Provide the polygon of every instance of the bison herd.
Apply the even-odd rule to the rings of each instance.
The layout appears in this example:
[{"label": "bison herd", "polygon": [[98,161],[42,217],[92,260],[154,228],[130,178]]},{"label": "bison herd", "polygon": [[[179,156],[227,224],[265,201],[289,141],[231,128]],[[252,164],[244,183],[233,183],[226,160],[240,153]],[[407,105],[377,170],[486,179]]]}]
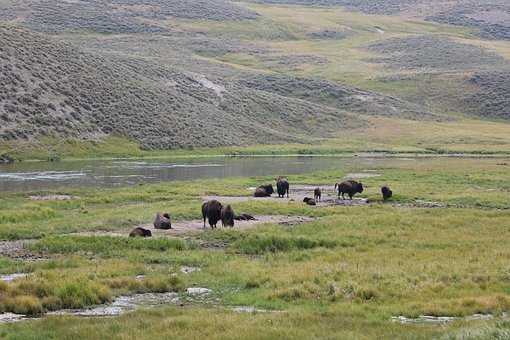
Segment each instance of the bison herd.
[{"label": "bison herd", "polygon": [[[234,227],[235,220],[255,220],[254,216],[244,213],[236,215],[231,205],[224,206],[217,200],[210,200],[202,204],[202,208],[203,228],[206,229],[206,219],[211,229],[216,229],[219,221],[221,221],[223,227]],[[335,183],[334,189],[338,194],[338,198],[345,199],[346,193],[350,200],[358,193],[362,193],[364,190],[363,184],[354,180],[347,180],[339,183]],[[157,213],[153,224],[155,229],[172,229],[170,214],[166,213]],[[278,177],[276,180],[277,193],[279,198],[289,197],[289,192],[290,186],[288,180],[283,177]],[[273,185],[270,184],[266,185],[262,185],[256,188],[254,193],[254,197],[270,197],[274,192]],[[322,190],[318,187],[314,189],[313,198],[307,197],[303,198],[304,203],[314,206],[321,201]],[[129,237],[152,237],[151,231],[138,226],[130,232]],[[388,200],[393,194],[391,189],[386,185],[381,188],[381,193],[384,201]]]}]

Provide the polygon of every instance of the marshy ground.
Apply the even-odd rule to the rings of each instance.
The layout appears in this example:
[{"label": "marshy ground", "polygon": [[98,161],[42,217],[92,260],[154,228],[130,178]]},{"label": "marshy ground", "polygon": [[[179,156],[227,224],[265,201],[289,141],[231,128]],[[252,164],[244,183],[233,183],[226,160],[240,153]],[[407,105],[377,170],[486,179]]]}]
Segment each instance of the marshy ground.
[{"label": "marshy ground", "polygon": [[[99,188],[73,189],[64,192],[74,199],[58,200],[31,200],[30,195],[49,196],[58,192],[4,194],[0,200],[0,236],[3,240],[0,274],[25,273],[0,283],[0,311],[40,318],[0,325],[0,335],[5,338],[81,338],[150,339],[155,337],[264,338],[301,338],[320,337],[347,338],[488,338],[508,334],[510,326],[505,314],[510,308],[508,269],[510,229],[510,174],[504,165],[508,159],[431,159],[420,162],[391,162],[369,169],[348,165],[337,170],[290,176],[291,194],[297,198],[316,185],[327,189],[349,174],[370,173],[379,175],[362,178],[367,188],[357,199],[369,200],[370,204],[311,207],[296,199],[253,199],[248,189],[274,180],[274,176],[162,183],[110,189]],[[156,232],[155,237],[144,239],[127,238],[127,233],[133,226],[150,224],[156,211],[170,211],[177,227],[183,221],[199,221],[201,201],[209,197],[224,198],[237,211],[269,218],[249,227],[221,228],[203,231],[201,221],[197,226],[201,232]],[[172,303],[128,307],[127,313],[105,319],[91,312],[109,310],[131,296],[153,298],[159,294],[176,298]],[[389,183],[395,194],[391,201],[382,203],[378,187]],[[70,309],[86,310],[75,314],[58,312]],[[427,207],[419,202],[436,202],[440,206]],[[287,219],[298,223],[282,223]],[[15,255],[22,251],[27,257]]]}]

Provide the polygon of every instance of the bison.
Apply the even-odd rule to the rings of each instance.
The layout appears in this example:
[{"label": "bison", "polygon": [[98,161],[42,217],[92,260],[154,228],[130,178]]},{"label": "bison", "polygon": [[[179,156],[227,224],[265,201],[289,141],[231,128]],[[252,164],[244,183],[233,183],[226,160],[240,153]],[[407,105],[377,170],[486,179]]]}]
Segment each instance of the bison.
[{"label": "bison", "polygon": [[254,197],[270,197],[274,192],[273,186],[271,185],[262,185],[257,188],[254,194]]},{"label": "bison", "polygon": [[212,200],[207,202],[203,203],[202,208],[203,223],[204,228],[206,228],[206,224],[205,223],[206,219],[207,219],[211,228],[212,229],[216,228],[217,222],[221,220],[221,217],[222,205],[219,201],[215,200]]},{"label": "bison", "polygon": [[162,215],[159,213],[158,212],[154,221],[154,228],[157,229],[172,229],[170,215],[167,213],[162,214]]},{"label": "bison", "polygon": [[316,204],[316,203],[315,199],[309,198],[310,197],[305,197],[302,201],[308,205],[315,206]]},{"label": "bison", "polygon": [[318,187],[314,189],[314,200],[316,201],[320,201],[321,199],[321,189]]},{"label": "bison", "polygon": [[278,196],[279,198],[283,198],[286,195],[288,199],[289,195],[289,185],[288,180],[282,177],[279,177],[276,179],[277,183],[276,182]]},{"label": "bison", "polygon": [[235,215],[234,219],[237,220],[245,220],[243,221],[256,220],[254,219],[256,218],[251,215],[245,213],[241,213],[243,214]]},{"label": "bison", "polygon": [[352,180],[348,180],[343,182],[335,184],[335,190],[338,190],[338,197],[342,196],[342,199],[345,199],[343,194],[348,194],[350,200],[352,200],[352,197],[357,193],[362,193],[364,189],[362,184],[363,183]]},{"label": "bison", "polygon": [[392,197],[392,190],[387,186],[383,186],[382,188],[381,186],[381,191],[383,198],[384,201]]},{"label": "bison", "polygon": [[141,227],[137,227],[130,232],[129,237],[151,237],[152,235],[151,231],[143,228]]},{"label": "bison", "polygon": [[234,227],[234,223],[235,215],[233,210],[231,206],[230,205],[226,205],[228,206],[222,208],[221,211],[221,216],[222,226],[225,227],[225,226]]}]

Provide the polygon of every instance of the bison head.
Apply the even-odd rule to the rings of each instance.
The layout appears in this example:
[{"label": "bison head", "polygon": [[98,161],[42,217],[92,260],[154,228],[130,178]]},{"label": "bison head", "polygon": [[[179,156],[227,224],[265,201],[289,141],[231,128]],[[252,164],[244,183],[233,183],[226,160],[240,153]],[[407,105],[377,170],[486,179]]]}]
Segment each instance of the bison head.
[{"label": "bison head", "polygon": [[358,193],[362,193],[364,189],[362,184],[361,182],[357,184],[356,190]]}]

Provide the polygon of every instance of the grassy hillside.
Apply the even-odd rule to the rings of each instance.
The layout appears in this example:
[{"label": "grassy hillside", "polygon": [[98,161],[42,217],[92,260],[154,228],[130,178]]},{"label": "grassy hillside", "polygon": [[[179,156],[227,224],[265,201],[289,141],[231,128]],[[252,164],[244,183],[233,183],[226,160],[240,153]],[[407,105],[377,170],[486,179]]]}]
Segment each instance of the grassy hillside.
[{"label": "grassy hillside", "polygon": [[[213,1],[189,2],[148,0],[143,2],[117,1],[88,1],[85,5],[75,2],[2,0],[0,19],[11,24],[1,26],[0,33],[6,42],[0,61],[6,86],[1,89],[0,106],[1,136],[6,146],[17,140],[34,143],[44,138],[85,139],[101,140],[109,136],[122,136],[148,149],[231,146],[284,143],[315,143],[336,138],[347,130],[370,127],[367,117],[376,116],[424,121],[425,125],[466,116],[505,120],[510,118],[507,80],[510,67],[510,43],[505,40],[487,40],[473,27],[437,23],[428,19],[441,9],[452,8],[452,2],[433,9],[421,1],[398,1],[302,2],[298,5]],[[485,16],[505,22],[506,6],[497,7],[499,16]],[[458,0],[455,6],[473,6],[467,1]]]},{"label": "grassy hillside", "polygon": [[381,0],[377,1],[367,0],[251,0],[254,2],[276,4],[290,4],[320,6],[344,6],[350,9],[372,14],[402,15],[408,17],[415,17],[424,19],[435,22],[468,27],[477,30],[480,36],[491,39],[510,39],[510,6],[506,0],[490,0],[486,1],[466,0],[447,1],[441,0]]},{"label": "grassy hillside", "polygon": [[345,112],[299,100],[292,100],[265,92],[249,90],[234,84],[216,84],[202,76],[189,73],[181,73],[165,67],[138,62],[134,60],[122,60],[84,53],[72,46],[15,28],[3,26],[0,30],[2,38],[2,82],[10,85],[2,88],[1,107],[2,126],[0,132],[4,140],[36,138],[46,136],[79,137],[84,139],[97,138],[113,133],[122,135],[138,141],[145,148],[162,148],[192,146],[238,145],[245,143],[265,143],[281,141],[305,141],[314,137],[326,137],[342,128],[363,126],[363,121]]}]

